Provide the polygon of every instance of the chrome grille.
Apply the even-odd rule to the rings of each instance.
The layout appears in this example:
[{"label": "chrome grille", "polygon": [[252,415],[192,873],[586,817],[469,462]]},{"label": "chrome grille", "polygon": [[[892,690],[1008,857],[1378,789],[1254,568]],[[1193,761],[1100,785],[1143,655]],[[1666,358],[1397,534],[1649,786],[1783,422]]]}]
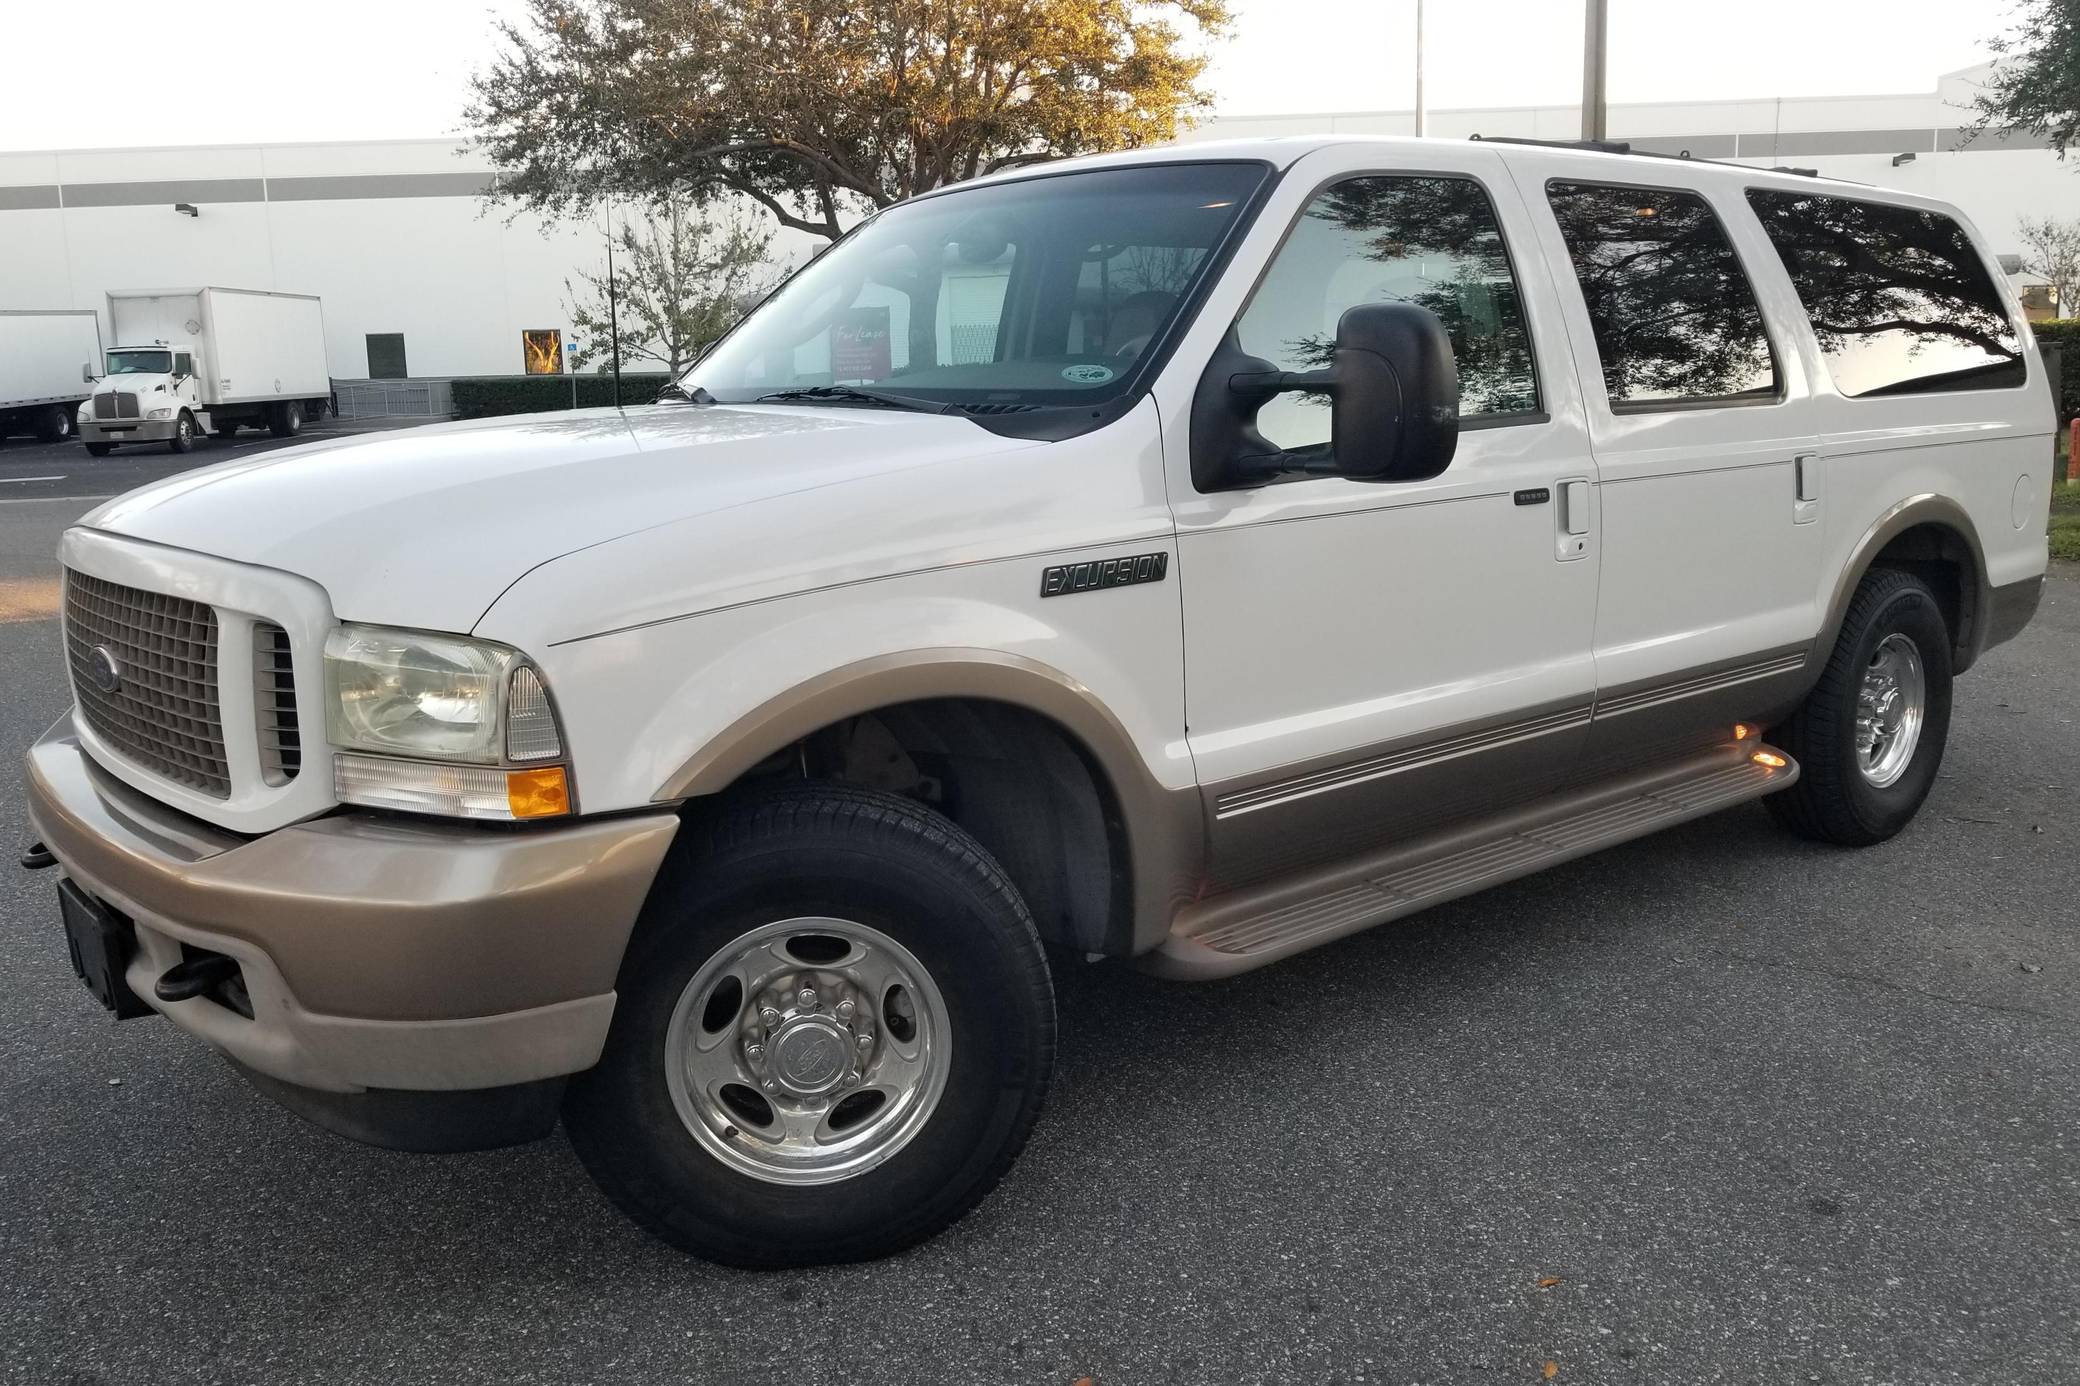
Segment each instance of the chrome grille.
[{"label": "chrome grille", "polygon": [[135,419],[140,417],[138,398],[135,392],[101,392],[94,396],[94,414],[97,419],[117,419],[122,418]]},{"label": "chrome grille", "polygon": [[262,773],[269,784],[282,785],[295,778],[300,768],[301,746],[290,637],[280,625],[264,621],[255,623],[252,633],[255,665],[255,706]]},{"label": "chrome grille", "polygon": [[[229,798],[231,788],[217,690],[218,623],[212,607],[182,598],[145,591],[67,570],[65,596],[67,653],[74,693],[85,721],[104,742],[144,769],[214,797]],[[106,668],[97,682],[97,651],[104,649],[114,661],[118,678],[109,690]]]}]

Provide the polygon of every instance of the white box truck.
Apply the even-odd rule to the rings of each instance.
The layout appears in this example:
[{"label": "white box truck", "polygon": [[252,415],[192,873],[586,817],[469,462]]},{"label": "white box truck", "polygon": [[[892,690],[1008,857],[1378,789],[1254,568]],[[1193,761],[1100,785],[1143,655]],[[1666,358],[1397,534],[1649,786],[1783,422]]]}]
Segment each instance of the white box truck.
[{"label": "white box truck", "polygon": [[80,437],[94,456],[104,456],[117,445],[162,441],[176,452],[187,452],[204,431],[228,439],[244,426],[265,426],[277,438],[296,435],[307,419],[323,417],[331,405],[321,303],[315,296],[213,287],[195,289],[111,292],[107,298],[113,344],[106,353],[106,372],[77,416]]},{"label": "white box truck", "polygon": [[48,443],[71,437],[76,409],[88,394],[94,366],[102,356],[99,317],[92,309],[72,310],[0,310],[0,440],[11,434],[28,434]]}]

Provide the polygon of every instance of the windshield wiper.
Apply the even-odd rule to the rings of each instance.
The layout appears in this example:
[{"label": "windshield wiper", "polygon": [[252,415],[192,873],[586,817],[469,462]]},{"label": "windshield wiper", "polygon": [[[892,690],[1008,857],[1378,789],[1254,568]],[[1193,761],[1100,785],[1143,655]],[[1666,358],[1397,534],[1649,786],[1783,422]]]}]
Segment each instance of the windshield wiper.
[{"label": "windshield wiper", "polygon": [[690,392],[682,385],[675,381],[666,385],[656,398],[655,403],[663,403],[676,400],[702,406],[714,405],[718,402],[706,388],[697,386]]},{"label": "windshield wiper", "polygon": [[781,390],[758,396],[751,402],[819,402],[862,403],[942,414],[953,412],[956,407],[952,404],[896,393],[846,385],[830,385]]}]

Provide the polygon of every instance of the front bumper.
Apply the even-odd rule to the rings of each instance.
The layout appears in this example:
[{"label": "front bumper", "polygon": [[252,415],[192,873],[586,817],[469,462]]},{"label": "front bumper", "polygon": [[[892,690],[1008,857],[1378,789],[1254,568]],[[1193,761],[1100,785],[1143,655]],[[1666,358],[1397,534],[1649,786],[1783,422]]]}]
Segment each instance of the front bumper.
[{"label": "front bumper", "polygon": [[[679,824],[669,811],[542,829],[497,829],[342,812],[250,838],[224,832],[158,804],[99,769],[81,748],[66,718],[31,748],[26,773],[31,823],[70,880],[134,922],[138,945],[126,981],[144,1002],[263,1078],[316,1093],[434,1092],[512,1087],[576,1073],[596,1063],[613,1013],[615,980],[633,923]],[[235,958],[251,1001],[251,1019],[207,996],[167,1003],[153,995],[155,981],[183,957],[182,944]]]},{"label": "front bumper", "polygon": [[84,421],[76,423],[78,436],[81,442],[113,444],[169,441],[174,435],[177,424],[176,418],[164,420],[127,419],[110,422]]}]

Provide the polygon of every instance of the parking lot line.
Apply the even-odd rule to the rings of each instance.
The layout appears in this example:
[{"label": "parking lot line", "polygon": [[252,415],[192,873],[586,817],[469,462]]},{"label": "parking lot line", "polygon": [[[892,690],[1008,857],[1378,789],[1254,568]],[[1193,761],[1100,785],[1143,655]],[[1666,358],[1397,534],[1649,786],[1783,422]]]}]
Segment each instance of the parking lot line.
[{"label": "parking lot line", "polygon": [[55,475],[10,478],[0,478],[0,484],[20,484],[34,482],[54,481],[66,479],[68,474],[59,474]]}]

